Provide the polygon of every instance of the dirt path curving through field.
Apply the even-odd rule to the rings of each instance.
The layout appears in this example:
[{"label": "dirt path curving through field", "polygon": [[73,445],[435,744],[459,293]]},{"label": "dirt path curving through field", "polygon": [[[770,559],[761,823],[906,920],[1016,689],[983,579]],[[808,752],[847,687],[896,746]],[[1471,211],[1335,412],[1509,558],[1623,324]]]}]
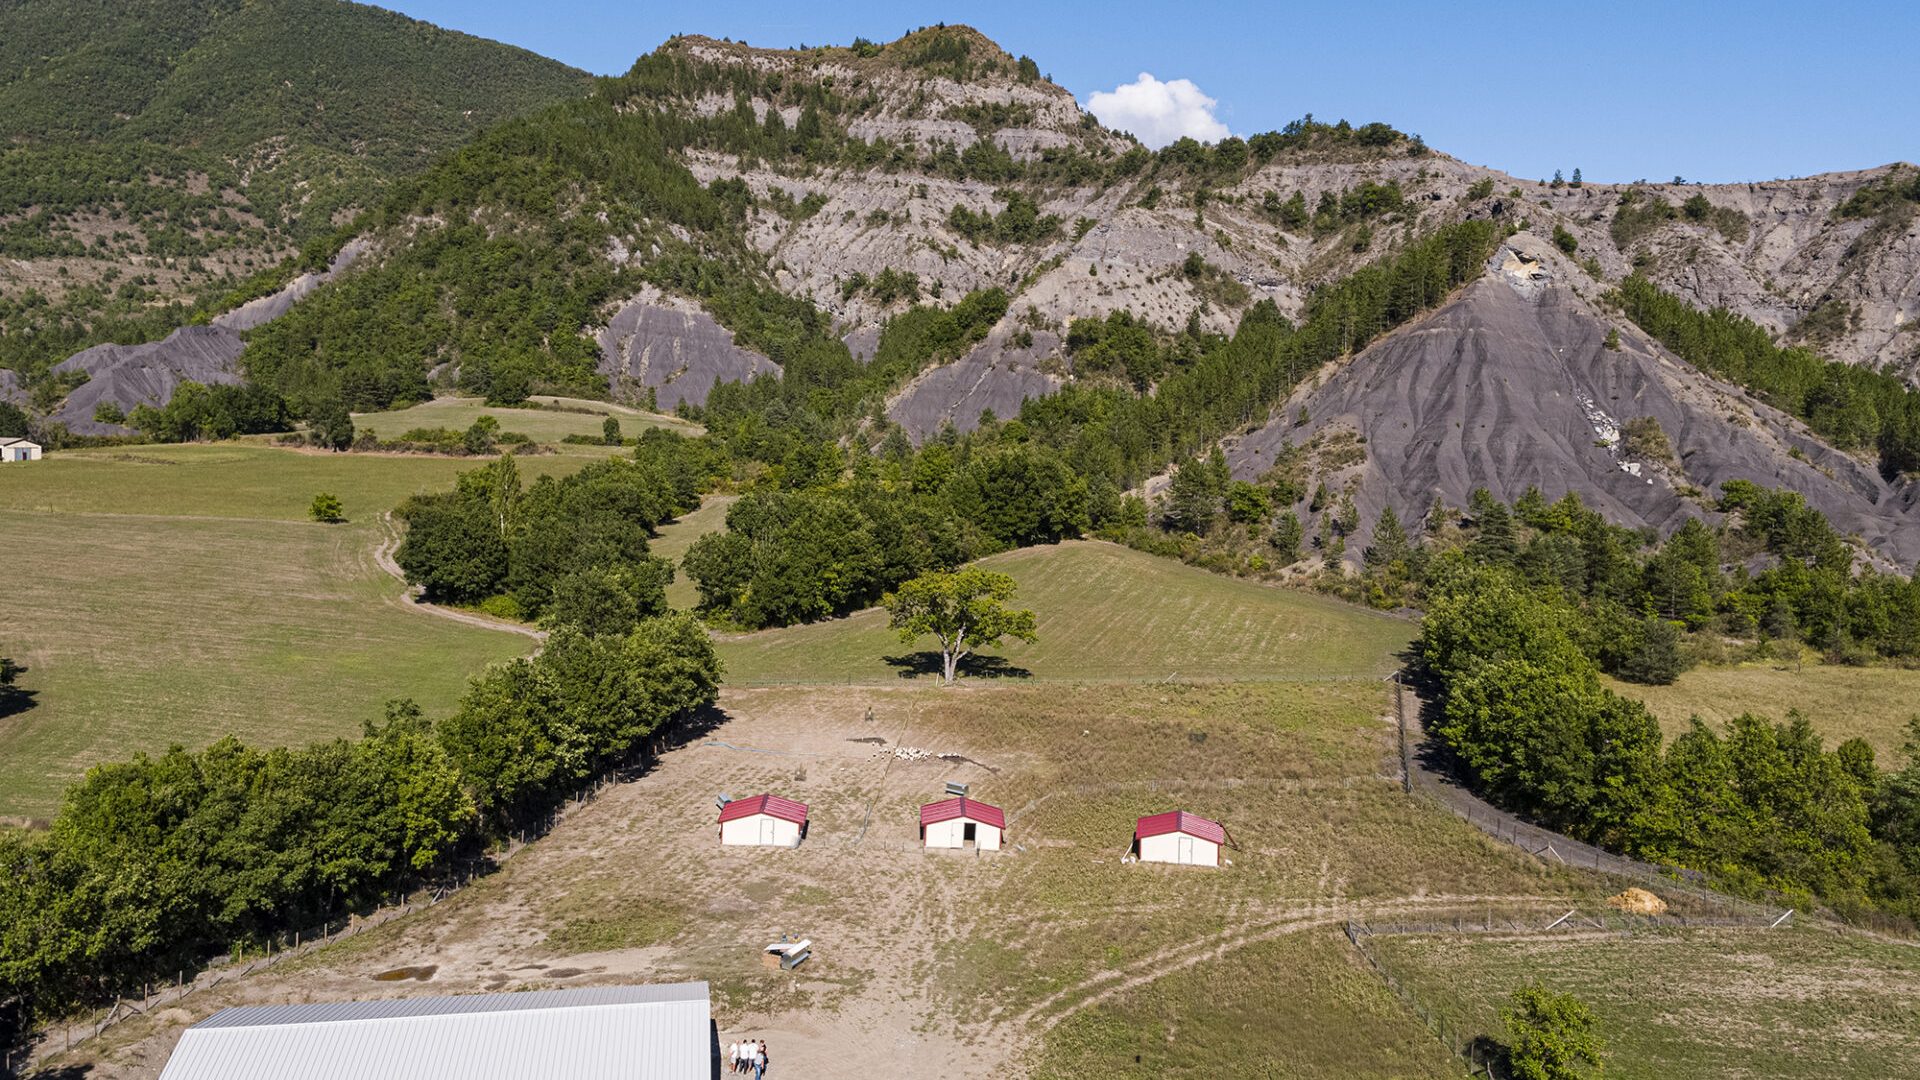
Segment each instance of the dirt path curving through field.
[{"label": "dirt path curving through field", "polygon": [[480,628],[521,634],[543,643],[548,636],[547,631],[425,602],[421,598],[421,587],[406,583],[404,572],[394,557],[402,535],[390,511],[381,516],[381,538],[372,555],[378,566],[402,584],[403,592],[398,601],[403,607]]}]

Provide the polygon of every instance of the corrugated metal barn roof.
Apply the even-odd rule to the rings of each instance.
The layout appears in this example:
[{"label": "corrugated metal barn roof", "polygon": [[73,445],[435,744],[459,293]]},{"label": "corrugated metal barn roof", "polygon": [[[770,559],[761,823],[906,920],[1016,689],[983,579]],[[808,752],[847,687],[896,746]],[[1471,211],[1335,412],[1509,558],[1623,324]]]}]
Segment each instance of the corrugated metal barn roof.
[{"label": "corrugated metal barn roof", "polygon": [[710,1023],[708,984],[698,983],[236,1008],[223,1011],[184,1032],[160,1080],[238,1080],[268,1077],[278,1080],[504,1080],[508,1078],[565,1077],[574,1080],[704,1080],[712,1075],[716,1043]]},{"label": "corrugated metal barn roof", "polygon": [[808,808],[804,803],[771,794],[757,796],[731,801],[720,811],[719,820],[722,823],[759,814],[764,814],[802,825],[807,824]]},{"label": "corrugated metal barn roof", "polygon": [[1181,811],[1171,811],[1137,819],[1135,838],[1139,839],[1171,833],[1184,833],[1215,844],[1222,844],[1225,840],[1225,829],[1219,823]]},{"label": "corrugated metal barn roof", "polygon": [[963,797],[923,805],[920,814],[920,822],[923,829],[927,825],[957,818],[964,818],[1001,829],[1005,827],[1004,814],[1001,808]]}]

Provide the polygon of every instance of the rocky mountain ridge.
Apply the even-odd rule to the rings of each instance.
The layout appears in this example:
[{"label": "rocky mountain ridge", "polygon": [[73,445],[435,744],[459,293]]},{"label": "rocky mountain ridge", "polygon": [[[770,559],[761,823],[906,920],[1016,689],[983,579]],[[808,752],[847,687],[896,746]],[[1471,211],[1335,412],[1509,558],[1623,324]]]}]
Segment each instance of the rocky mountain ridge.
[{"label": "rocky mountain ridge", "polygon": [[[1253,476],[1271,465],[1282,444],[1346,429],[1376,443],[1353,489],[1366,518],[1387,504],[1415,519],[1435,497],[1459,505],[1476,485],[1510,496],[1528,484],[1587,495],[1621,520],[1658,527],[1700,510],[1699,492],[1733,476],[1805,491],[1843,527],[1904,561],[1907,494],[1861,462],[1822,446],[1786,418],[1699,374],[1594,302],[1630,271],[1697,305],[1721,305],[1839,360],[1911,373],[1920,363],[1920,200],[1877,196],[1903,187],[1911,165],[1741,185],[1563,183],[1523,180],[1443,155],[1386,126],[1300,122],[1279,133],[1151,152],[1103,127],[1033,66],[964,27],[937,27],[879,46],[774,51],[687,36],[664,44],[643,76],[617,85],[620,111],[643,110],[688,135],[670,154],[703,187],[738,199],[741,256],[770,287],[819,311],[857,359],[872,357],[890,322],[916,304],[943,308],[978,290],[1002,290],[1006,313],[972,345],[893,384],[882,411],[915,438],[1017,413],[1023,401],[1114,374],[1083,369],[1067,345],[1073,321],[1127,311],[1160,334],[1229,334],[1257,303],[1298,320],[1316,291],[1451,221],[1489,218],[1514,233],[1504,258],[1544,275],[1537,296],[1523,298],[1506,262],[1447,307],[1360,354],[1319,386],[1257,418],[1233,445],[1237,472]],[[713,385],[780,370],[775,356],[746,343],[738,317],[658,282],[659,261],[713,241],[643,210],[635,225],[608,218],[607,263],[649,280],[604,301],[587,327],[612,393],[662,406],[699,405]],[[1637,473],[1619,458],[1619,424],[1652,416],[1675,442],[1674,465]],[[373,273],[421,230],[460,224],[432,214],[382,236],[375,256],[346,274]],[[434,359],[437,378],[464,378],[458,354]],[[1611,328],[1625,339],[1611,358],[1591,351]],[[515,216],[471,210],[491,230],[514,227]],[[1524,439],[1489,443],[1477,432],[1484,422]],[[1293,432],[1301,404],[1314,421]]]}]

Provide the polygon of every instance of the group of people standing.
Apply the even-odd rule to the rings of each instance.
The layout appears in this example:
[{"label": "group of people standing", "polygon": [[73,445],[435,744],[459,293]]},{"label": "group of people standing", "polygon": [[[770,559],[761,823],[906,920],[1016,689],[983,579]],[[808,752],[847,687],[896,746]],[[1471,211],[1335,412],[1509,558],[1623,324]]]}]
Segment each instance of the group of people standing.
[{"label": "group of people standing", "polygon": [[761,1080],[768,1067],[767,1047],[763,1038],[756,1040],[745,1040],[728,1044],[727,1053],[730,1071],[737,1074],[751,1074],[757,1080]]}]

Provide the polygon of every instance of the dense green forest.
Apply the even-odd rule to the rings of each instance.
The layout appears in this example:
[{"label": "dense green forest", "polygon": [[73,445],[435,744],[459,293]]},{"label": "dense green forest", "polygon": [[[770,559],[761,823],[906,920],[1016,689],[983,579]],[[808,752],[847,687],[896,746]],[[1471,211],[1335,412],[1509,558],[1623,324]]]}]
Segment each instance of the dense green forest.
[{"label": "dense green forest", "polygon": [[[31,290],[0,300],[0,364],[32,375],[86,344],[151,340],[221,303],[249,274],[269,271],[290,253],[333,232],[353,208],[368,205],[392,179],[418,172],[442,152],[509,116],[587,91],[586,74],[519,49],[448,31],[374,7],[324,0],[105,3],[98,0],[23,0],[0,9],[0,255],[25,259],[73,256],[112,264],[103,282],[64,282],[57,301]],[[164,290],[146,269],[169,271]]]}]

